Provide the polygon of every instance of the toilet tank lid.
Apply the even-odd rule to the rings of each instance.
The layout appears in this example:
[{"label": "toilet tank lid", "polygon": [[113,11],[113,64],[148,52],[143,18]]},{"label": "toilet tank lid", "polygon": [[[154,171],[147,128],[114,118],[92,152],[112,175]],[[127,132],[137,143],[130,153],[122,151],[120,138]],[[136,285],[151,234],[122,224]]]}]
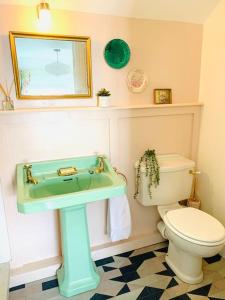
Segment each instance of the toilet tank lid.
[{"label": "toilet tank lid", "polygon": [[[181,155],[177,154],[170,154],[166,155],[157,155],[157,159],[159,164],[160,170],[161,173],[166,172],[177,171],[187,169],[191,169],[195,166],[195,162]],[[141,172],[145,172],[145,168],[144,163],[141,167]],[[138,166],[139,161],[138,160],[135,164],[135,168],[139,167]]]}]

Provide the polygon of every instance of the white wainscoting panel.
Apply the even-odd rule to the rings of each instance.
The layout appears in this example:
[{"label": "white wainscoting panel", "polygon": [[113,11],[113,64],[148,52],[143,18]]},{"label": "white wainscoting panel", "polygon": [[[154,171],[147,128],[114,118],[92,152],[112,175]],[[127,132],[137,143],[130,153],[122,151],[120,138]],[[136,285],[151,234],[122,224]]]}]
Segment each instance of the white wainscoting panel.
[{"label": "white wainscoting panel", "polygon": [[[90,204],[87,209],[90,238],[94,258],[98,258],[128,250],[132,247],[144,246],[161,240],[156,228],[159,216],[155,207],[143,207],[133,199],[135,178],[134,169],[134,164],[147,148],[156,149],[158,154],[179,153],[195,160],[198,142],[199,120],[201,107],[195,104],[181,107],[176,106],[155,108],[101,109],[90,110],[86,109],[54,111],[24,111],[12,113],[0,113],[0,145],[1,149],[0,164],[0,175],[5,196],[5,208],[12,256],[11,269],[11,285],[26,282],[54,273],[57,268],[49,263],[58,259],[61,255],[58,212],[48,212],[26,215],[18,213],[16,205],[16,163],[28,162],[104,153],[111,159],[113,165],[126,175],[128,179],[128,193],[132,216],[133,228],[131,240],[115,244],[111,243],[106,232],[106,216],[107,204],[105,200]],[[34,266],[32,270],[32,279],[27,271],[30,265]],[[43,264],[44,260],[48,262],[47,266],[43,269]]]}]

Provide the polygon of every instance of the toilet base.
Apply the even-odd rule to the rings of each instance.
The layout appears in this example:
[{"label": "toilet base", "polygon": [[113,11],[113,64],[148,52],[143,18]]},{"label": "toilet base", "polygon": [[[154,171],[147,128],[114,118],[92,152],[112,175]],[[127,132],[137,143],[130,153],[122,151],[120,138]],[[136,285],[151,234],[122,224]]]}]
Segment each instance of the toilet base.
[{"label": "toilet base", "polygon": [[202,257],[194,256],[191,255],[191,254],[184,251],[175,246],[172,241],[169,241],[169,245],[168,252],[166,256],[166,261],[169,266],[177,276],[178,278],[187,283],[191,284],[195,284],[199,283],[203,280],[202,263]]}]

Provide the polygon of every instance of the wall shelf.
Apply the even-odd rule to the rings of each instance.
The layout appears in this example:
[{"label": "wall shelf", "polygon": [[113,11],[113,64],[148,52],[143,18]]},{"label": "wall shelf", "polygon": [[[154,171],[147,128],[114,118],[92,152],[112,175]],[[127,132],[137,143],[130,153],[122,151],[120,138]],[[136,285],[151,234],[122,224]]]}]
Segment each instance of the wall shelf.
[{"label": "wall shelf", "polygon": [[140,105],[116,106],[114,106],[103,108],[95,106],[86,106],[80,107],[82,106],[64,107],[58,107],[54,106],[50,107],[32,108],[16,108],[15,110],[11,111],[6,111],[0,110],[0,114],[11,114],[41,112],[52,112],[57,111],[55,112],[72,111],[106,111],[123,110],[144,109],[165,109],[172,108],[187,107],[191,107],[195,106],[199,107],[203,106],[203,102],[191,102],[189,103],[182,103],[170,104],[158,105],[152,104],[148,105],[144,104]]}]

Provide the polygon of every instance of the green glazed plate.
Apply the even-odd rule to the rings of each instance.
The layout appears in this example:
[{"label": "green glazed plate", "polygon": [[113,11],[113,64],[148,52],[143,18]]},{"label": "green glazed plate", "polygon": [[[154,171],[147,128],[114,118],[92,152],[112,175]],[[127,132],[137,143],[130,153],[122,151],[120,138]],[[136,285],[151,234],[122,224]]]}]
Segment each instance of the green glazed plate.
[{"label": "green glazed plate", "polygon": [[113,39],[107,44],[105,48],[104,55],[106,61],[109,66],[113,68],[118,69],[122,68],[127,65],[130,59],[130,49],[128,45],[124,40],[120,39]]}]

